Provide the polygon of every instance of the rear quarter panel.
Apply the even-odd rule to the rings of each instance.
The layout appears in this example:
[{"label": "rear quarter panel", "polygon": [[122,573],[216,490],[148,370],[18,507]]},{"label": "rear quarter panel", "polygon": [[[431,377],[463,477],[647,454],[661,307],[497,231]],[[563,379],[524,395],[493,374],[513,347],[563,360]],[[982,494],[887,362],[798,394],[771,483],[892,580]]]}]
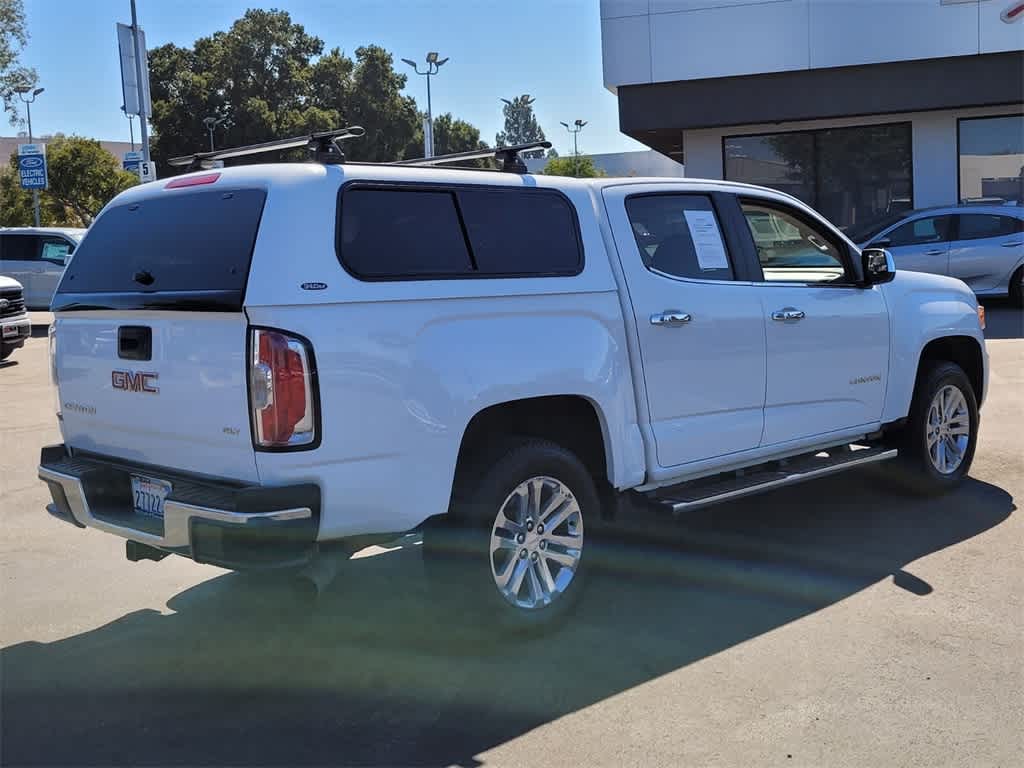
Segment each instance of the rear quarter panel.
[{"label": "rear quarter panel", "polygon": [[[572,190],[586,252],[584,271],[574,277],[361,282],[342,269],[335,252],[333,221],[340,178],[324,185],[328,194],[288,195],[280,207],[271,188],[251,271],[245,307],[251,324],[290,330],[309,339],[314,348],[320,389],[322,440],[314,451],[257,454],[260,480],[266,484],[312,481],[322,486],[324,504],[320,534],[321,541],[365,533],[406,530],[447,509],[458,452],[465,429],[476,412],[502,402],[546,395],[580,395],[591,401],[599,415],[609,454],[609,479],[619,487],[641,483],[644,473],[642,440],[638,427],[620,300],[596,222],[589,189]],[[301,288],[304,281],[326,284],[315,291]]]}]

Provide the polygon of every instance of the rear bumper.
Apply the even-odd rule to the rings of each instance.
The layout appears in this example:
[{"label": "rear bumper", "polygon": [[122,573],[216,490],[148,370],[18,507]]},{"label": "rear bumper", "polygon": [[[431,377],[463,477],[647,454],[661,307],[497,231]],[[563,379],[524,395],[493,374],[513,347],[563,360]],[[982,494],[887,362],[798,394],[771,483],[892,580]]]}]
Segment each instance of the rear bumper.
[{"label": "rear bumper", "polygon": [[[302,565],[314,556],[320,516],[320,490],[313,484],[272,487],[232,484],[91,455],[70,455],[63,444],[42,449],[38,475],[49,487],[53,502],[47,509],[52,515],[81,528],[91,527],[194,560],[230,568],[270,568]],[[135,474],[168,480],[173,488],[165,501],[163,519],[135,513],[132,503],[130,475]]]}]

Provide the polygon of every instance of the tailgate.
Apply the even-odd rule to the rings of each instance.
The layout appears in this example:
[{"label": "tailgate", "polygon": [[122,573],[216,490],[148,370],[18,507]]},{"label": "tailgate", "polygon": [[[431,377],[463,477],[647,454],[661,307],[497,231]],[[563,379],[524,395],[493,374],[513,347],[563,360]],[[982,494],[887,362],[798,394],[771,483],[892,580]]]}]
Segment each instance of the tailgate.
[{"label": "tailgate", "polygon": [[73,448],[170,469],[241,481],[258,481],[248,413],[247,319],[243,311],[244,292],[267,191],[228,183],[215,173],[141,185],[121,194],[107,206],[87,232],[63,276],[52,305],[55,318],[56,373],[65,442]]},{"label": "tailgate", "polygon": [[246,371],[246,318],[242,313],[139,311],[62,312],[55,315],[56,365],[64,441],[72,448],[166,468],[252,482],[258,481],[249,425]]}]

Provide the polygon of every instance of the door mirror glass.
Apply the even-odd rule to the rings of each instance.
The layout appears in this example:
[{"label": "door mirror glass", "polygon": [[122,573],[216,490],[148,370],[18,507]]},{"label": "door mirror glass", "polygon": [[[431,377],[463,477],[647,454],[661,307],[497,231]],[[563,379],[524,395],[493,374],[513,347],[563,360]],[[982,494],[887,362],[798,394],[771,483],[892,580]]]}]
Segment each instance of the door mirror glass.
[{"label": "door mirror glass", "polygon": [[871,247],[862,251],[862,266],[865,285],[872,285],[881,284],[893,280],[895,276],[895,266],[893,258],[889,251],[882,248]]}]

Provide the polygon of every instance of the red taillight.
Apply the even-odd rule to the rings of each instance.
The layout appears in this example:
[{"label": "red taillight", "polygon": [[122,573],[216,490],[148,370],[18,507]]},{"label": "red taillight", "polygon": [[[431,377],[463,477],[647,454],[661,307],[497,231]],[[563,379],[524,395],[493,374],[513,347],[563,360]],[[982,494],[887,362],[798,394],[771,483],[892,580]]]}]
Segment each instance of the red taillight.
[{"label": "red taillight", "polygon": [[311,445],[316,441],[316,421],[311,351],[304,341],[279,331],[263,329],[252,329],[252,356],[249,376],[254,442],[257,447],[282,448]]},{"label": "red taillight", "polygon": [[172,180],[165,184],[165,189],[170,189],[209,184],[216,182],[219,178],[221,174],[218,172],[198,175],[188,176]]}]

